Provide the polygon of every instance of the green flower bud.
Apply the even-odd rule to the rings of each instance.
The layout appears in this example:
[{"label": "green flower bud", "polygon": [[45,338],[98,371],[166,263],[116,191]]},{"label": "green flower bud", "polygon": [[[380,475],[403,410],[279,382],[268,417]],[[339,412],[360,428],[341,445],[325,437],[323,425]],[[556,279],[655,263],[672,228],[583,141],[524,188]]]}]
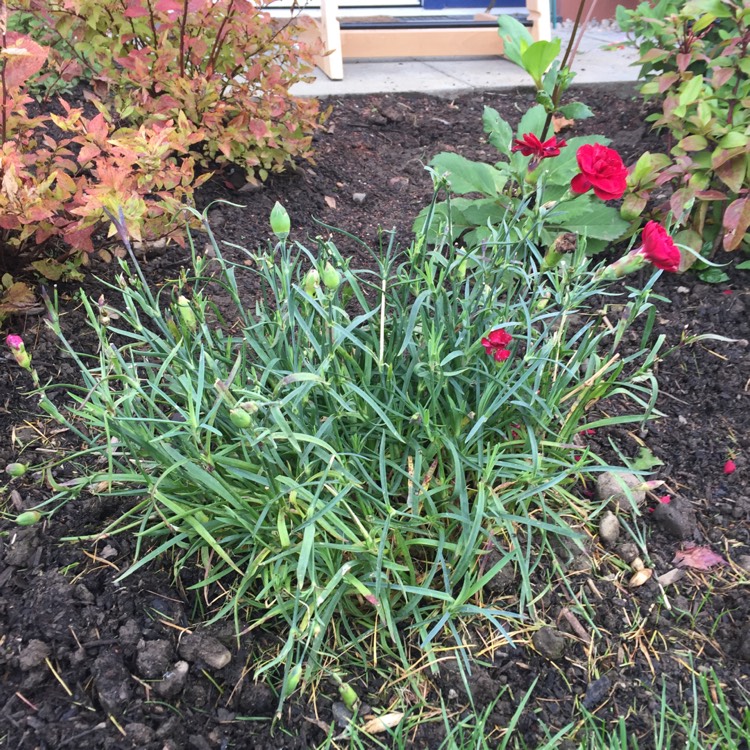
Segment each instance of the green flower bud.
[{"label": "green flower bud", "polygon": [[197,319],[195,315],[188,299],[182,295],[178,295],[177,301],[178,313],[182,321],[189,330],[193,332],[197,330]]},{"label": "green flower bud", "polygon": [[285,208],[277,201],[272,210],[270,216],[270,224],[273,232],[281,241],[288,237],[290,230],[290,218]]},{"label": "green flower bud", "polygon": [[341,275],[330,262],[326,262],[325,266],[320,274],[320,278],[327,289],[334,292],[338,289],[341,283]]},{"label": "green flower bud", "polygon": [[283,687],[283,693],[284,697],[289,696],[297,687],[300,681],[302,674],[302,664],[297,664],[292,668],[288,674]]},{"label": "green flower bud", "polygon": [[19,462],[15,463],[11,463],[6,466],[5,471],[10,477],[17,478],[23,476],[26,472],[29,466]]},{"label": "green flower bud", "polygon": [[252,422],[252,417],[248,412],[242,408],[232,408],[229,413],[232,424],[240,428],[246,428],[250,426]]},{"label": "green flower bud", "polygon": [[466,277],[468,264],[468,256],[465,256],[463,260],[459,264],[457,268],[457,277],[459,281],[464,281]]},{"label": "green flower bud", "polygon": [[604,268],[597,271],[595,278],[604,281],[611,281],[619,279],[626,275],[634,272],[638,270],[646,264],[646,258],[639,252],[631,252]]},{"label": "green flower bud", "polygon": [[342,700],[347,709],[352,710],[358,701],[359,699],[357,694],[353,688],[347,683],[342,682],[339,686],[339,693]]},{"label": "green flower bud", "polygon": [[317,289],[320,287],[320,276],[316,268],[312,268],[305,276],[303,280],[303,288],[306,294],[311,297],[315,297]]},{"label": "green flower bud", "polygon": [[20,514],[16,517],[16,523],[21,526],[30,526],[38,522],[42,516],[40,512],[36,511],[27,511]]}]

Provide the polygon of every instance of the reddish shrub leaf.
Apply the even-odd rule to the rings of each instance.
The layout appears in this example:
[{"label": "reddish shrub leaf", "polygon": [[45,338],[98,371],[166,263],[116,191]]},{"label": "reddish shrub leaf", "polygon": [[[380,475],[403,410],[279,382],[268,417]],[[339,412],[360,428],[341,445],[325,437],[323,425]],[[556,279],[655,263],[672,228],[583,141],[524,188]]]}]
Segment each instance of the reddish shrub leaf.
[{"label": "reddish shrub leaf", "polygon": [[723,239],[723,246],[725,251],[732,251],[737,249],[743,241],[744,235],[750,226],[750,199],[746,197],[733,201],[727,208],[724,214],[723,221],[725,232]]},{"label": "reddish shrub leaf", "polygon": [[47,59],[49,49],[41,46],[28,37],[9,31],[6,36],[6,47],[3,51],[3,55],[6,59],[4,77],[4,83],[7,89],[17,87],[27,83],[29,79],[42,69]]},{"label": "reddish shrub leaf", "polygon": [[719,555],[711,550],[710,548],[698,546],[691,546],[676,553],[673,563],[679,567],[688,567],[700,570],[707,570],[718,564],[726,564],[726,561]]}]

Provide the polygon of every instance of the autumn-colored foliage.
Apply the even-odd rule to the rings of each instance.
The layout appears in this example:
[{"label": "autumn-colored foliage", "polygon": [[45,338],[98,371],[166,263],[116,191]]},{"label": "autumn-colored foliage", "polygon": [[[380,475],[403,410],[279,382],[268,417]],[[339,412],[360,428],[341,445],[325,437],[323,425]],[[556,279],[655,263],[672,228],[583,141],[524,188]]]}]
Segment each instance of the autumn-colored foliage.
[{"label": "autumn-colored foliage", "polygon": [[272,172],[281,172],[293,159],[310,157],[312,133],[320,121],[318,101],[289,95],[289,87],[312,72],[313,49],[300,38],[310,19],[273,20],[264,9],[268,3],[245,0],[19,0],[23,6],[43,13],[53,31],[70,40],[70,58],[55,56],[55,62],[66,75],[84,73],[100,96],[108,98],[115,113],[125,121],[139,125],[176,118],[180,112],[204,134],[198,150],[206,166],[230,162],[243,168],[249,181],[263,180]]},{"label": "autumn-colored foliage", "polygon": [[[34,18],[34,37],[8,29],[9,5],[0,1],[0,246],[0,267],[13,269],[19,256],[33,259],[47,239],[57,237],[74,252],[92,253],[95,229],[122,211],[129,234],[136,240],[183,240],[185,218],[176,218],[184,204],[191,202],[194,189],[209,176],[206,170],[230,161],[242,168],[251,182],[263,178],[299,157],[310,157],[312,131],[320,121],[318,103],[289,96],[288,88],[309,70],[312,52],[299,39],[300,25],[273,22],[266,13],[247,0],[19,0],[9,9]],[[49,77],[63,82],[82,78],[88,83],[90,104],[84,110],[62,99],[37,103],[29,96],[29,85],[46,77],[44,91],[54,90]],[[200,178],[194,177],[197,162],[204,168]]]}]

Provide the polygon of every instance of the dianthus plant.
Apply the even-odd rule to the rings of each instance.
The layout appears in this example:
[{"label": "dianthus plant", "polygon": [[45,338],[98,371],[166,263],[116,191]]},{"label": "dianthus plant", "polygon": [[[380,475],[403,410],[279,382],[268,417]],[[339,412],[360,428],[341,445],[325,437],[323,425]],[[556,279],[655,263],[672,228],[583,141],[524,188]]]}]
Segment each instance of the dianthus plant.
[{"label": "dianthus plant", "polygon": [[[461,642],[462,620],[479,618],[505,636],[509,619],[534,612],[530,576],[540,550],[554,550],[549,540],[564,536],[574,547],[579,538],[573,528],[594,510],[573,491],[586,473],[606,468],[582,440],[584,432],[609,423],[644,419],[654,404],[653,351],[623,355],[617,350],[625,330],[642,312],[651,315],[650,290],[625,292],[614,327],[601,325],[607,311],[593,302],[611,276],[593,267],[581,246],[542,273],[542,259],[531,242],[519,249],[515,226],[499,223],[492,231],[492,252],[482,243],[459,253],[450,242],[426,243],[434,206],[424,230],[402,254],[390,247],[374,254],[369,268],[352,269],[331,239],[319,239],[313,251],[289,239],[290,221],[278,206],[272,219],[279,243],[232,263],[215,242],[211,258],[196,255],[176,280],[152,291],[136,266],[126,266],[104,299],[81,298],[99,345],[93,360],[78,355],[53,318],[51,324],[82,371],[82,386],[69,388],[76,403],[70,412],[44,395],[42,406],[74,430],[96,462],[81,462],[79,477],[63,486],[48,507],[83,492],[129,499],[122,517],[105,532],[138,534],[138,560],[125,575],[167,553],[178,572],[189,569],[214,617],[233,617],[239,634],[270,625],[286,636],[275,652],[257,656],[258,673],[281,667],[286,675],[286,690],[319,669],[328,649],[346,647],[350,657],[371,664],[372,649],[406,660],[408,647],[420,648],[434,665],[445,637]],[[510,598],[494,599],[484,588],[507,564],[518,570],[520,585]],[[632,403],[630,414],[607,419],[598,404],[613,394]],[[262,291],[252,304],[239,292],[238,275],[251,274]]]}]

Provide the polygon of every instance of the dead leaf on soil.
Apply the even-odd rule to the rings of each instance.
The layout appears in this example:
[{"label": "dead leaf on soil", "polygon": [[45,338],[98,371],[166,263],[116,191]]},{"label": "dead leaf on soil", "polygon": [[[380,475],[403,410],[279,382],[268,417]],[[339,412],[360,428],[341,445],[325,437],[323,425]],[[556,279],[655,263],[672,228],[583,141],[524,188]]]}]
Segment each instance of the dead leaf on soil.
[{"label": "dead leaf on soil", "polygon": [[564,129],[574,124],[576,120],[567,118],[563,116],[553,116],[552,120],[554,132],[558,133]]},{"label": "dead leaf on soil", "polygon": [[673,563],[679,567],[688,567],[700,570],[707,570],[716,565],[724,565],[726,562],[723,557],[714,552],[710,548],[699,546],[691,546],[683,550],[678,551],[675,555]]},{"label": "dead leaf on soil", "polygon": [[331,209],[336,209],[337,205],[336,199],[334,197],[330,196],[324,196],[324,200],[328,207],[333,208]]},{"label": "dead leaf on soil", "polygon": [[44,307],[39,305],[32,289],[26,284],[22,282],[14,282],[7,290],[4,294],[0,295],[0,314],[14,314],[18,313],[35,314],[44,311]]},{"label": "dead leaf on soil", "polygon": [[404,717],[404,713],[400,712],[391,712],[378,717],[374,717],[367,721],[362,727],[362,731],[369,734],[380,733],[393,728],[399,724]]}]

